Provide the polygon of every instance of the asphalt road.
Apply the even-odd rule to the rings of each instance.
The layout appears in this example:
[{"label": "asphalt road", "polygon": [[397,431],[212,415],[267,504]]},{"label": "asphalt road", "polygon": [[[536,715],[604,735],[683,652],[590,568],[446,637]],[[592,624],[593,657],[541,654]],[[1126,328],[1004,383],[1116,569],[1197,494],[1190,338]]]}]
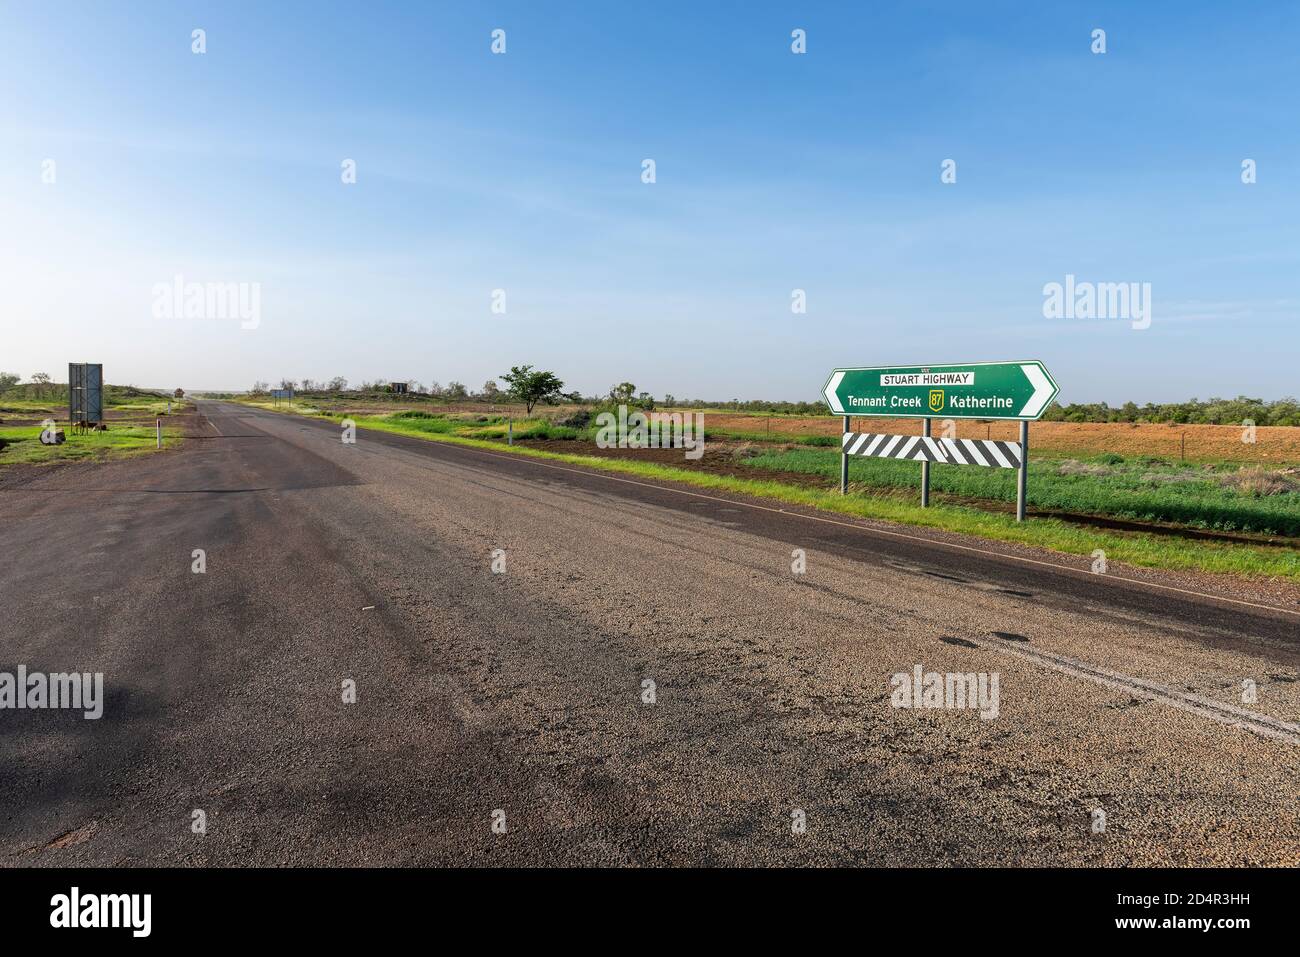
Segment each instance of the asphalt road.
[{"label": "asphalt road", "polygon": [[[1300,864],[1300,609],[1079,571],[1051,561],[724,496],[365,430],[348,446],[335,426],[227,404],[202,403],[205,436],[183,451],[44,476],[0,494],[0,671],[103,672],[105,713],[96,721],[70,710],[0,710],[0,860],[8,865],[263,864],[701,865]],[[998,676],[997,717],[966,708],[894,708],[890,676],[921,671]],[[1257,701],[1242,702],[1244,680],[1255,682]],[[194,573],[194,549],[205,551],[206,571]]]}]

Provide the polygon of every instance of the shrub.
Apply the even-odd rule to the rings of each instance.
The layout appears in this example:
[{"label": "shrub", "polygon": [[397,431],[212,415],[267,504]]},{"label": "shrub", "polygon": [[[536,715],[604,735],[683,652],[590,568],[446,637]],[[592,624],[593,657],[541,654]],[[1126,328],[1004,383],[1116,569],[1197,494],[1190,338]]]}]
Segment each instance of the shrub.
[{"label": "shrub", "polygon": [[1286,474],[1275,472],[1259,467],[1248,467],[1219,477],[1220,483],[1227,487],[1254,497],[1259,497],[1289,493],[1300,487],[1300,483]]},{"label": "shrub", "polygon": [[594,417],[593,410],[586,408],[579,408],[565,416],[558,418],[555,424],[562,427],[577,429],[586,429],[591,423]]}]

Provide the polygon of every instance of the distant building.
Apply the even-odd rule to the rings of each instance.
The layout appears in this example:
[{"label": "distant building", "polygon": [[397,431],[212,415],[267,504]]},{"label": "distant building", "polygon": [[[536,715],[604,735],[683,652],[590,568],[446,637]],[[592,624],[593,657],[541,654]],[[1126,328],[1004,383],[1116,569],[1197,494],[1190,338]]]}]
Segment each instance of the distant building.
[{"label": "distant building", "polygon": [[409,382],[389,382],[388,391],[392,393],[405,394],[408,392],[408,388]]}]

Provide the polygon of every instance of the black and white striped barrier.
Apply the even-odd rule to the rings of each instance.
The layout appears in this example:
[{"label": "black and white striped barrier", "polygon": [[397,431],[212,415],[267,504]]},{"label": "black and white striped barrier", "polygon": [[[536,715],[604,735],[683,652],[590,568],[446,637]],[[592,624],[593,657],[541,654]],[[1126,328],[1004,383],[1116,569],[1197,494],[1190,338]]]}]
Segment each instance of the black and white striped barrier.
[{"label": "black and white striped barrier", "polygon": [[991,440],[951,439],[887,434],[844,432],[841,448],[845,454],[928,462],[1019,469],[1022,464],[1022,446],[1016,443]]}]

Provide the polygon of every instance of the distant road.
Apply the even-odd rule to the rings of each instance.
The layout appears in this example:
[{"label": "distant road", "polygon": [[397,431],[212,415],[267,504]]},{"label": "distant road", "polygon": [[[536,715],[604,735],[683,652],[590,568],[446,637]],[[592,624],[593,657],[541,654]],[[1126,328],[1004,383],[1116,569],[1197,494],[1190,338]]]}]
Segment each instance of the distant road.
[{"label": "distant road", "polygon": [[[64,711],[0,710],[0,860],[12,865],[466,864],[866,864],[1300,864],[1300,611],[1162,589],[968,547],[724,495],[367,430],[345,446],[335,424],[200,400],[206,435],[185,451],[50,475],[0,495],[0,670],[103,671],[107,702],[98,722]],[[998,675],[998,713],[890,707],[890,677],[921,672]],[[205,551],[206,573],[192,572],[194,549]],[[1255,682],[1257,702],[1242,702],[1244,680]],[[343,682],[355,682],[356,703],[343,703]],[[807,572],[791,572],[801,549]]]}]

